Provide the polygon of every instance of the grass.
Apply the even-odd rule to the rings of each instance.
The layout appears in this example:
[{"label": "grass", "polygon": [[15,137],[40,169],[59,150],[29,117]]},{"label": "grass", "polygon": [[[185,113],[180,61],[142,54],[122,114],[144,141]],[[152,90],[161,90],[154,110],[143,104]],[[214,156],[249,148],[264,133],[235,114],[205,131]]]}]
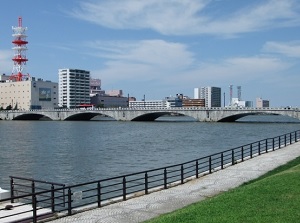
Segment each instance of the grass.
[{"label": "grass", "polygon": [[232,223],[239,222],[237,223],[270,222],[274,223],[291,222],[299,222],[300,216],[300,156],[294,160],[269,172],[257,179],[249,182],[237,188],[221,194],[209,199],[190,205],[185,208],[175,211],[171,213],[162,215],[146,222],[149,223],[182,223],[186,222],[191,223],[195,222],[216,223]]}]

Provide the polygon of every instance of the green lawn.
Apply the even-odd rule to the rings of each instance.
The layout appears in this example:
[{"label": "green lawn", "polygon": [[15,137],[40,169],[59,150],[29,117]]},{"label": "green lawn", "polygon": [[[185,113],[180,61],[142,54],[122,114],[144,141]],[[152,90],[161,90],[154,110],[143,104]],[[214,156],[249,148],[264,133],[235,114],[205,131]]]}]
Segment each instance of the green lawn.
[{"label": "green lawn", "polygon": [[184,208],[148,221],[146,223],[182,223],[186,222],[225,223],[232,223],[236,222],[240,223],[257,222],[279,223],[286,222],[300,222],[300,156],[298,158],[272,171],[257,179],[247,183],[237,188],[209,199],[188,206]]}]

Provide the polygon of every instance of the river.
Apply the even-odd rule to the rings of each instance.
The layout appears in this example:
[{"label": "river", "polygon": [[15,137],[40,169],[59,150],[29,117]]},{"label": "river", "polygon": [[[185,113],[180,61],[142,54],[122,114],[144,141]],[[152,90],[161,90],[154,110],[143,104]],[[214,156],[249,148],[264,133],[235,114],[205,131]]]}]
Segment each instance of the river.
[{"label": "river", "polygon": [[240,122],[230,123],[219,123],[197,122],[186,117],[162,117],[153,122],[125,122],[106,120],[82,121],[0,121],[0,188],[9,189],[9,176],[19,176],[60,183],[69,185],[79,183],[121,175],[183,162],[263,139],[280,135],[300,129],[300,121],[280,116],[257,117],[243,118]]}]

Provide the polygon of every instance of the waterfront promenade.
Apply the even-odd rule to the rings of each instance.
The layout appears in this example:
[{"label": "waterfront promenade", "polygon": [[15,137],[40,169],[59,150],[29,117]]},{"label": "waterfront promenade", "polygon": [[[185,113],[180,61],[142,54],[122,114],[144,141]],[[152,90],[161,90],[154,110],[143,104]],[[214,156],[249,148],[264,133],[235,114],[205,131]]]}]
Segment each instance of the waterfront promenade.
[{"label": "waterfront promenade", "polygon": [[160,215],[166,213],[182,208],[188,205],[205,199],[239,186],[244,183],[257,178],[262,175],[275,168],[284,164],[300,155],[300,142],[286,146],[287,147],[268,153],[266,153],[248,160],[226,168],[200,178],[189,181],[184,184],[165,190],[163,190],[146,195],[134,198],[121,202],[98,208],[93,209],[69,216],[60,218],[55,220],[51,219],[51,223],[64,223],[68,222],[93,223],[99,222],[124,223],[142,222]]}]

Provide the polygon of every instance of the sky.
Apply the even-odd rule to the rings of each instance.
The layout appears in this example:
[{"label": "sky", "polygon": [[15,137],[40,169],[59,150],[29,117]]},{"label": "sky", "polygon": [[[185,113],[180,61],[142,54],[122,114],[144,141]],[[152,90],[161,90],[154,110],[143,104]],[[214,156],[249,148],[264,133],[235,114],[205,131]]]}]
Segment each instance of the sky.
[{"label": "sky", "polygon": [[103,90],[122,89],[125,96],[132,96],[140,99],[154,100],[181,94],[194,98],[194,88],[208,86],[220,87],[222,91],[222,106],[225,94],[225,105],[229,104],[230,91],[228,86],[233,85],[233,97],[237,97],[237,86],[241,86],[242,100],[255,102],[257,97],[270,101],[270,107],[292,106],[300,107],[299,93],[300,81],[300,0],[142,0],[0,0],[0,73],[11,74],[13,66],[12,57],[14,53],[12,49],[12,26],[18,26],[18,17],[22,17],[23,26],[27,28],[28,49],[26,53],[28,61],[24,72],[38,78],[58,82],[58,69],[67,68],[89,70],[92,78],[101,79]]}]

